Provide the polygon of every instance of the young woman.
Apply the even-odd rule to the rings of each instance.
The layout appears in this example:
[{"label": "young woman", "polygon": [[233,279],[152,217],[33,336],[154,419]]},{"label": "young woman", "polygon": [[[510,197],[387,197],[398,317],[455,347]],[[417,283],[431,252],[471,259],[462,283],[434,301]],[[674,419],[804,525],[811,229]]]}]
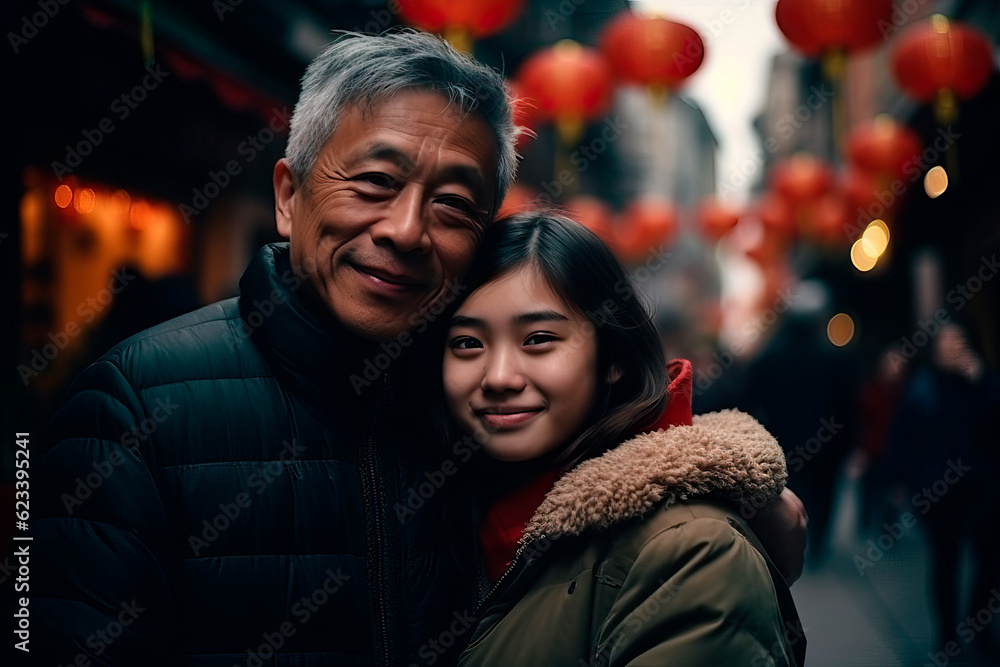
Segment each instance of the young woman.
[{"label": "young woman", "polygon": [[786,475],[783,453],[771,436],[749,416],[733,411],[690,418],[691,366],[685,362],[665,363],[659,337],[628,275],[607,247],[587,229],[560,215],[544,211],[518,215],[489,227],[469,274],[469,295],[451,316],[444,347],[443,390],[455,426],[473,436],[489,459],[477,480],[483,501],[481,538],[487,580],[462,665],[795,665],[805,645],[788,590],[739,512],[741,507],[758,507],[780,494]]}]

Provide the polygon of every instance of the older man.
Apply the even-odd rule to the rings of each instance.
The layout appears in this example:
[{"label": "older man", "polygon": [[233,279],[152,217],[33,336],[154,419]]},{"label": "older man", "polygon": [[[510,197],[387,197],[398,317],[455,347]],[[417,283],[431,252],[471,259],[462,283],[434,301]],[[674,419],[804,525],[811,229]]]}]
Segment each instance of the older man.
[{"label": "older man", "polygon": [[290,243],[265,247],[241,278],[241,295],[155,327],[117,345],[82,374],[47,434],[46,450],[33,473],[46,486],[33,495],[32,653],[46,656],[40,664],[343,665],[444,664],[466,639],[477,592],[468,504],[454,501],[441,449],[410,400],[426,384],[412,366],[424,330],[441,302],[455,297],[458,280],[513,177],[515,131],[502,77],[429,35],[397,33],[375,37],[349,36],[331,45],[308,68],[292,121],[288,150],[273,170],[277,226]]},{"label": "older man", "polygon": [[460,643],[475,601],[474,569],[464,548],[471,534],[448,501],[449,484],[418,504],[407,502],[408,492],[442,472],[428,430],[407,405],[419,388],[408,366],[414,325],[433,319],[432,305],[450,295],[514,175],[514,128],[502,77],[427,35],[401,33],[337,40],[309,66],[294,114],[287,153],[274,170],[277,226],[290,243],[265,247],[241,279],[241,295],[155,327],[118,345],[82,374],[48,432],[47,450],[33,477],[44,483],[33,511],[32,654],[47,657],[38,664],[381,665],[444,662],[447,649]]}]

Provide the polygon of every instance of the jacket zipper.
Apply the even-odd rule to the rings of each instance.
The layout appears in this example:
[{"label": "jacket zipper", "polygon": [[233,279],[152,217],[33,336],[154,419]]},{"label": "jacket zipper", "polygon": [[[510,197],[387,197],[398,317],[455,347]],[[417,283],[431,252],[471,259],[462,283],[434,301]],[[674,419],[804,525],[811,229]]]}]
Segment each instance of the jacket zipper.
[{"label": "jacket zipper", "polygon": [[368,566],[371,585],[374,598],[377,649],[381,648],[382,665],[388,666],[392,665],[389,643],[387,600],[389,587],[385,548],[387,540],[382,513],[385,495],[378,470],[375,431],[378,420],[379,410],[386,388],[387,374],[381,378],[379,390],[374,409],[372,425],[369,430],[365,450],[363,454],[363,479],[367,478],[368,482],[365,495],[368,501],[368,515],[369,521],[368,542],[370,558]]},{"label": "jacket zipper", "polygon": [[476,608],[474,616],[478,616],[481,611],[487,608],[487,603],[491,600],[501,587],[506,578],[516,569],[519,564],[520,557],[526,549],[531,543],[527,543],[518,548],[511,562],[506,569],[498,579],[490,588],[484,597],[482,597]]},{"label": "jacket zipper", "polygon": [[[540,539],[546,539],[543,535],[542,537],[525,544],[519,547],[507,568],[503,573],[491,587],[484,597],[481,597],[472,616],[478,620],[475,629],[479,630],[480,613],[488,608],[489,604],[499,591],[508,577],[520,566],[520,558],[527,548],[534,545]],[[462,651],[462,656],[466,655],[471,648],[471,644]],[[482,590],[482,582],[479,586],[480,593]]]}]

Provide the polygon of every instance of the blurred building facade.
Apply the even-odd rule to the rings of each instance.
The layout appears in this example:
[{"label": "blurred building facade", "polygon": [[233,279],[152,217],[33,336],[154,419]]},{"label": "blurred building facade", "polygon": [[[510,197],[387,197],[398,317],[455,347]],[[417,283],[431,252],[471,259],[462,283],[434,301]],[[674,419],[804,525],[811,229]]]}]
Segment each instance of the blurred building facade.
[{"label": "blurred building facade", "polygon": [[[919,174],[901,185],[902,194],[882,193],[882,199],[897,199],[891,251],[882,264],[866,275],[852,269],[845,256],[836,262],[799,257],[799,272],[829,280],[839,306],[857,312],[866,332],[859,342],[872,361],[886,345],[912,334],[919,321],[932,316],[939,307],[955,308],[945,302],[950,289],[965,282],[998,247],[995,189],[980,177],[994,165],[998,138],[995,125],[987,120],[997,101],[997,78],[995,73],[984,91],[961,105],[958,118],[951,129],[938,126],[929,107],[914,101],[901,92],[891,76],[890,59],[893,47],[905,29],[938,13],[975,26],[995,43],[1000,36],[1000,6],[988,0],[946,0],[938,2],[897,3],[891,23],[883,26],[884,41],[871,50],[850,56],[839,90],[825,77],[820,63],[789,50],[774,57],[769,84],[768,103],[755,122],[765,154],[764,168],[759,171],[755,192],[765,192],[769,168],[801,151],[825,160],[841,173],[845,170],[843,132],[857,123],[885,113],[919,133],[925,149],[918,164]],[[985,341],[998,339],[997,287],[991,282],[984,285],[982,298],[971,299],[965,313],[974,312]],[[935,199],[926,194],[921,177],[935,164],[954,169],[947,192]],[[852,215],[852,226],[858,234],[880,211],[857,208]],[[949,140],[947,150],[934,149],[935,141]],[[994,344],[990,356],[994,368],[1000,361]],[[935,275],[933,286],[921,278],[929,272]]]}]

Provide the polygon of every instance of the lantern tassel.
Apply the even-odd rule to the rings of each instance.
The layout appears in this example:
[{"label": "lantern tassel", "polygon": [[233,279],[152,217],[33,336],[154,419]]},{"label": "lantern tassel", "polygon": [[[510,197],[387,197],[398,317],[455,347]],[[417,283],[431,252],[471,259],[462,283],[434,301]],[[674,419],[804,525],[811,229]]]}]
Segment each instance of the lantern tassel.
[{"label": "lantern tassel", "polygon": [[[943,88],[936,93],[933,105],[935,119],[939,125],[944,128],[950,127],[956,123],[958,118],[958,104],[955,94],[951,89]],[[947,146],[945,159],[946,167],[950,181],[957,182],[958,177],[958,162],[957,145]]]},{"label": "lantern tassel", "polygon": [[145,67],[152,67],[155,63],[155,56],[153,34],[153,15],[152,4],[150,0],[141,0],[139,4],[140,42],[143,59],[143,63]]},{"label": "lantern tassel", "polygon": [[578,175],[576,167],[570,157],[571,150],[583,135],[584,124],[582,118],[575,116],[564,116],[556,119],[556,129],[557,139],[555,153],[554,182],[564,184],[563,193],[567,196],[574,195],[578,188]]},{"label": "lantern tassel", "polygon": [[473,42],[471,35],[467,29],[459,25],[451,24],[446,26],[443,33],[446,40],[457,50],[462,52],[472,54]]},{"label": "lantern tassel", "polygon": [[832,104],[832,141],[835,154],[843,154],[847,123],[847,110],[843,84],[847,63],[846,53],[841,49],[836,49],[826,52],[822,59],[822,68],[824,76],[830,82],[833,89]]}]

